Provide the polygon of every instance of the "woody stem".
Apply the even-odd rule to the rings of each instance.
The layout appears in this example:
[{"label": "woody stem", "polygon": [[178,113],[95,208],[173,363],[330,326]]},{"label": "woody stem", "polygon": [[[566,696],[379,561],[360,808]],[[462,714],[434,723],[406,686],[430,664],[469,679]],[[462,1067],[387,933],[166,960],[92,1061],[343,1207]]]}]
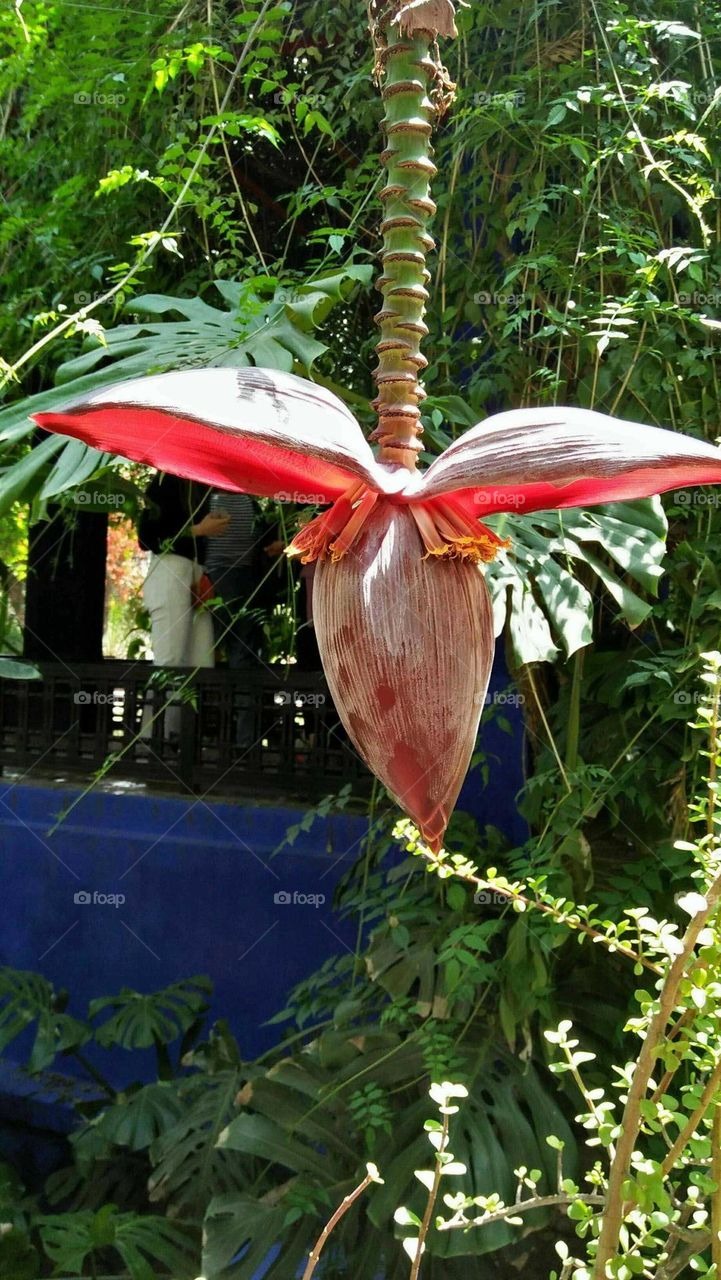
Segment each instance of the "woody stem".
[{"label": "woody stem", "polygon": [[426,397],[417,375],[428,363],[420,351],[421,341],[428,331],[424,318],[430,275],[426,267],[426,255],[435,245],[426,228],[436,208],[430,196],[430,182],[435,172],[430,141],[436,109],[429,93],[439,70],[429,51],[435,35],[423,29],[402,36],[397,25],[390,22],[383,30],[384,41],[377,53],[383,80],[382,97],[386,111],[382,125],[387,145],[380,158],[387,170],[387,182],[380,196],[384,208],[381,257],[383,270],[376,286],[383,296],[383,307],[375,318],[382,334],[377,346],[379,361],[374,377],[379,391],[373,403],[380,420],[371,438],[380,442],[379,460],[398,463],[414,470],[421,447],[420,403]]}]

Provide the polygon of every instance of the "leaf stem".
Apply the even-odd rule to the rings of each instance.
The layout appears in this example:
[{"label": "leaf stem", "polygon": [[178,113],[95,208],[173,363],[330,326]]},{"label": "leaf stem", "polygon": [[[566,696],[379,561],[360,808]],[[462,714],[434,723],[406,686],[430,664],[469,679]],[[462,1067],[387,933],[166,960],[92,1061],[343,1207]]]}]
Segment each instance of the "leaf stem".
[{"label": "leaf stem", "polygon": [[585,650],[581,648],[574,656],[574,661],[568,720],[565,763],[567,771],[572,772],[576,769],[578,761],[578,751],[580,728],[581,687],[582,687]]}]

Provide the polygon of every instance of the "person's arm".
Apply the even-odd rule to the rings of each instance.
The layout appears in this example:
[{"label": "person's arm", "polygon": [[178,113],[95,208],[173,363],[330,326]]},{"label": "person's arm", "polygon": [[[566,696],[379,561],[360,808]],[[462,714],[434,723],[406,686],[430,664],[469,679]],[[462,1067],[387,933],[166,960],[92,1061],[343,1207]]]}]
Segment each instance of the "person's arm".
[{"label": "person's arm", "polygon": [[159,553],[171,549],[183,537],[221,536],[227,529],[227,518],[207,514],[196,521],[188,518],[187,486],[188,482],[170,474],[157,474],[146,489],[146,506],[141,515],[138,528],[138,536],[141,549]]},{"label": "person's arm", "polygon": [[230,516],[208,513],[198,522],[190,526],[189,531],[195,537],[212,537],[221,536],[226,533],[230,522]]},{"label": "person's arm", "polygon": [[220,515],[212,511],[211,502],[211,489],[192,482],[188,486],[187,499],[189,503],[190,521],[185,531],[195,538],[202,538],[222,536],[227,530],[229,519],[227,514]]}]

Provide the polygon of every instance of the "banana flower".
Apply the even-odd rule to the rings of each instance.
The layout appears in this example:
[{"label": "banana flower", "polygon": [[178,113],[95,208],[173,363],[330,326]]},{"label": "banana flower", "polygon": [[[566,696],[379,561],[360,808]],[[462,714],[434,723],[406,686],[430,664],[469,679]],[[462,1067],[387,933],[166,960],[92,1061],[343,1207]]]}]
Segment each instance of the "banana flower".
[{"label": "banana flower", "polygon": [[295,537],[288,552],[318,562],[314,588],[314,615],[320,654],[335,705],[348,734],[369,767],[418,826],[427,845],[438,851],[473,751],[492,664],[493,636],[491,604],[481,565],[494,557],[502,541],[479,517],[510,509],[517,513],[634,499],[693,483],[721,483],[721,450],[683,435],[571,408],[513,409],[468,430],[424,471],[417,468],[423,389],[417,377],[427,362],[420,352],[429,275],[424,261],[434,242],[425,228],[435,209],[428,186],[435,171],[429,141],[434,123],[448,106],[454,88],[439,59],[437,36],[455,34],[452,0],[370,0],[376,77],[383,86],[386,184],[380,195],[383,206],[378,361],[374,454],[354,416],[335,394],[293,374],[258,368],[212,368],[154,375],[109,387],[62,411],[36,415],[40,426],[166,471],[231,490],[328,507]]},{"label": "banana flower", "polygon": [[163,374],[120,383],[62,411],[36,415],[39,425],[161,469],[221,487],[278,499],[307,499],[329,507],[301,530],[288,550],[318,564],[314,587],[314,616],[320,654],[336,708],[349,736],[369,766],[419,828],[427,844],[437,851],[467,770],[490,675],[494,644],[491,603],[480,563],[492,559],[501,541],[478,517],[511,509],[517,514],[642,497],[695,483],[721,483],[721,450],[686,436],[577,409],[517,409],[496,415],[463,434],[423,472],[376,459],[353,415],[333,393],[304,379],[272,370],[219,368]]}]

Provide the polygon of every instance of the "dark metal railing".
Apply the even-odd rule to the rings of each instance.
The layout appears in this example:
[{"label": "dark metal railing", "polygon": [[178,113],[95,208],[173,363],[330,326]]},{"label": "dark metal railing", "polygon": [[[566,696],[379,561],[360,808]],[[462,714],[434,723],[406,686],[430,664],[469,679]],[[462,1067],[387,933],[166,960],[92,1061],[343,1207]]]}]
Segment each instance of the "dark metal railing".
[{"label": "dark metal railing", "polygon": [[250,670],[213,669],[160,671],[147,663],[109,660],[99,664],[39,663],[42,680],[0,680],[0,767],[22,771],[25,776],[88,777],[97,773],[216,796],[244,793],[268,797],[318,798],[349,782],[360,795],[368,790],[371,779],[343,731],[322,674],[298,672],[293,666],[266,667],[259,663]]}]

